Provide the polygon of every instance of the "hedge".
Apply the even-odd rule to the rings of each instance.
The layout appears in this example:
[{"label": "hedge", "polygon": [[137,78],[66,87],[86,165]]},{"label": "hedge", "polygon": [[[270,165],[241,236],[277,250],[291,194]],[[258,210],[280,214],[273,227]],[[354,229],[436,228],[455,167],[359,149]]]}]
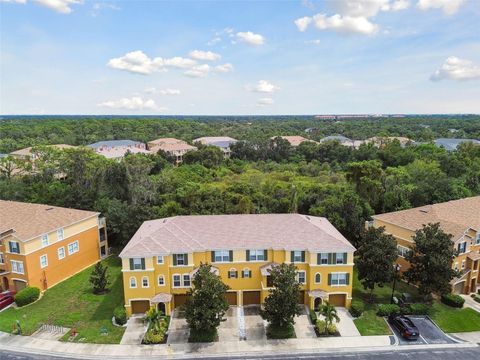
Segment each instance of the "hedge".
[{"label": "hedge", "polygon": [[25,287],[25,288],[21,290],[16,294],[15,299],[17,306],[21,307],[29,304],[35,301],[39,298],[40,294],[40,289],[36,287]]},{"label": "hedge", "polygon": [[315,311],[311,309],[310,310],[310,318],[313,324],[315,324],[317,320],[317,316]]},{"label": "hedge", "polygon": [[400,314],[400,308],[398,305],[394,304],[380,304],[379,306],[378,304],[377,315],[381,316],[385,316],[396,315]]},{"label": "hedge", "polygon": [[363,302],[353,300],[351,306],[349,310],[350,314],[354,317],[360,317],[364,311],[365,306],[364,306]]},{"label": "hedge", "polygon": [[125,309],[123,306],[119,306],[115,308],[113,313],[115,320],[116,324],[120,325],[124,325],[127,321],[127,318]]},{"label": "hedge", "polygon": [[445,304],[452,307],[461,308],[463,307],[465,301],[460,295],[454,294],[445,294],[441,296],[441,302]]}]

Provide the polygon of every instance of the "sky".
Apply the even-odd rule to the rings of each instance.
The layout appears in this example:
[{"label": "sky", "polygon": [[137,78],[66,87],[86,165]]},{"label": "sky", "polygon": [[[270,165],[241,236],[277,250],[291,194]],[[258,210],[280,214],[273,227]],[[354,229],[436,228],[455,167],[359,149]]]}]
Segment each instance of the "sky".
[{"label": "sky", "polygon": [[157,1],[127,0],[123,1],[55,0],[0,0],[0,114],[38,114],[215,115],[342,114],[365,113],[371,114],[404,113],[480,113],[480,0],[376,0],[208,1]]}]

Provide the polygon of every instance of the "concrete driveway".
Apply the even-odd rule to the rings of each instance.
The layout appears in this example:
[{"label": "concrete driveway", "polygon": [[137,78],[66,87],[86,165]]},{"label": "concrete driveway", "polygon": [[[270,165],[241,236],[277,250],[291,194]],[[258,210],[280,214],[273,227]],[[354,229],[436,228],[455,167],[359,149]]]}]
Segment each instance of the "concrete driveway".
[{"label": "concrete driveway", "polygon": [[346,308],[340,307],[337,308],[337,313],[340,319],[340,322],[336,324],[339,332],[342,337],[353,336],[361,336],[357,328],[354,323],[354,319],[351,315]]},{"label": "concrete driveway", "polygon": [[183,314],[177,310],[176,312],[175,310],[171,319],[169,329],[168,331],[167,344],[177,344],[188,343],[189,331],[188,325],[185,319]]},{"label": "concrete driveway", "polygon": [[243,307],[244,318],[246,334],[246,340],[266,340],[266,334],[264,321],[259,314],[260,306],[250,305]]}]

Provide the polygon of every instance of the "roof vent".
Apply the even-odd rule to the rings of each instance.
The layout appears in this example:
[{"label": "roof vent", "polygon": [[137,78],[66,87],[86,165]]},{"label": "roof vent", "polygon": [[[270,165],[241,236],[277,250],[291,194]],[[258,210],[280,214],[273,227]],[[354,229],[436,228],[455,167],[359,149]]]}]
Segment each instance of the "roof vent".
[{"label": "roof vent", "polygon": [[305,216],[307,220],[309,220],[310,222],[310,217],[309,216]]},{"label": "roof vent", "polygon": [[430,212],[426,209],[420,209],[420,212],[426,213]]},{"label": "roof vent", "polygon": [[167,221],[167,219],[165,219],[164,218],[163,223],[166,223]]},{"label": "roof vent", "polygon": [[54,208],[52,207],[45,209],[47,211],[54,210]]}]

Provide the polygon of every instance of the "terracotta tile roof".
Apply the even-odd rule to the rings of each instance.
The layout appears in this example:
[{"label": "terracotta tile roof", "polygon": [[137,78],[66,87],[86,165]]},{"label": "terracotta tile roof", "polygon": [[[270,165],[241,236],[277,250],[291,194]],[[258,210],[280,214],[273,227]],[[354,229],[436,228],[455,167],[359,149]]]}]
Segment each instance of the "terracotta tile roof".
[{"label": "terracotta tile roof", "polygon": [[155,295],[151,300],[152,303],[169,303],[171,300],[172,299],[172,295],[167,293],[159,293]]},{"label": "terracotta tile roof", "polygon": [[277,137],[279,137],[289,142],[291,146],[295,147],[296,146],[300,145],[303,142],[309,142],[318,143],[314,141],[303,137],[301,136],[276,136],[271,138],[272,140],[276,138]]},{"label": "terracotta tile roof", "polygon": [[294,214],[259,214],[257,215],[208,215],[182,216],[153,220],[144,222],[120,254],[121,257],[147,256],[162,255],[181,252],[193,252],[226,249],[230,250],[257,249],[271,248],[281,250],[301,250],[331,252],[353,252],[355,249],[326,218],[317,217]]},{"label": "terracotta tile roof", "polygon": [[15,237],[22,241],[26,241],[32,238],[57,229],[94,216],[98,216],[99,213],[88,211],[37,204],[0,200],[0,234],[13,228]]},{"label": "terracotta tile roof", "polygon": [[430,205],[388,213],[373,216],[373,218],[403,227],[404,228],[414,231],[429,223],[440,223],[441,227],[444,231],[453,235],[455,240],[461,237],[470,228],[480,232],[480,196],[468,198]]}]

